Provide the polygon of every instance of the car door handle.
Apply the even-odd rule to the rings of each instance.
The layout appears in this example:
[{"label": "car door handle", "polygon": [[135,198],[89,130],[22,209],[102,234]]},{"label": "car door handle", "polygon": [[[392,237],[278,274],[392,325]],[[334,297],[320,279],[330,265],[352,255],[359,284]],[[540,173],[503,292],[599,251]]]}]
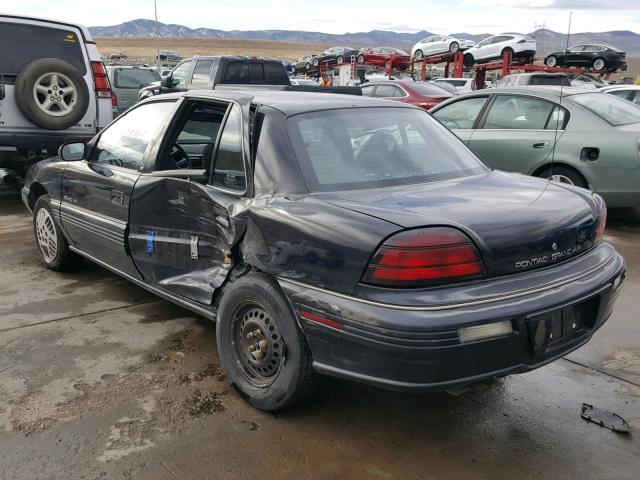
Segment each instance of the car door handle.
[{"label": "car door handle", "polygon": [[549,143],[548,141],[543,141],[545,142],[540,142],[534,143],[531,145],[533,149],[534,148],[540,149],[545,147],[550,144]]}]

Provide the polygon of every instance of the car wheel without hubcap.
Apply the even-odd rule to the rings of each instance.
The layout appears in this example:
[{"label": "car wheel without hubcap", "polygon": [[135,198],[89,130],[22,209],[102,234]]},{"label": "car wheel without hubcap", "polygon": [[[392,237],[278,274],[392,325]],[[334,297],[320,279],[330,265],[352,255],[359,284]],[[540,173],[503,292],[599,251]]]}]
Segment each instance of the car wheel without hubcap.
[{"label": "car wheel without hubcap", "polygon": [[601,71],[605,69],[605,63],[604,59],[600,58],[597,58],[593,63],[593,69],[597,71]]},{"label": "car wheel without hubcap", "polygon": [[284,357],[285,345],[276,323],[262,306],[249,302],[238,307],[233,315],[234,329],[234,343],[235,353],[242,363],[243,373],[248,381],[256,387],[263,387],[272,383],[279,372]]},{"label": "car wheel without hubcap", "polygon": [[357,58],[357,62],[360,63],[364,63],[365,61],[365,57],[363,55],[359,55]]},{"label": "car wheel without hubcap", "polygon": [[556,57],[552,55],[546,58],[548,59],[545,60],[545,64],[550,67],[555,67],[557,64],[557,57]]},{"label": "car wheel without hubcap", "polygon": [[571,185],[575,185],[573,181],[568,177],[564,175],[558,174],[554,174],[549,177],[549,181],[550,180],[554,182],[567,184]]},{"label": "car wheel without hubcap", "polygon": [[49,212],[44,208],[42,208],[37,212],[35,222],[36,238],[44,259],[47,264],[53,263],[58,254],[58,249],[57,236],[53,220]]},{"label": "car wheel without hubcap", "polygon": [[536,176],[558,183],[576,186],[583,188],[588,188],[588,184],[582,175],[578,172],[570,168],[563,166],[554,166],[545,169],[537,173]]},{"label": "car wheel without hubcap", "polygon": [[344,58],[342,56],[338,56],[336,59],[337,64],[342,64],[344,62]]},{"label": "car wheel without hubcap", "polygon": [[450,45],[449,49],[451,53],[454,53],[458,51],[459,49],[459,44],[456,42],[452,42]]},{"label": "car wheel without hubcap", "polygon": [[66,115],[72,111],[77,101],[77,91],[72,81],[66,76],[60,73],[48,73],[39,77],[36,81],[33,88],[33,94],[36,105],[45,113],[52,116],[61,116]]},{"label": "car wheel without hubcap", "polygon": [[318,67],[319,65],[319,58],[318,60],[317,58],[313,60],[313,65],[314,67]]},{"label": "car wheel without hubcap", "polygon": [[423,54],[422,50],[417,50],[414,55],[414,59],[417,61],[418,61],[422,60],[423,56]]}]

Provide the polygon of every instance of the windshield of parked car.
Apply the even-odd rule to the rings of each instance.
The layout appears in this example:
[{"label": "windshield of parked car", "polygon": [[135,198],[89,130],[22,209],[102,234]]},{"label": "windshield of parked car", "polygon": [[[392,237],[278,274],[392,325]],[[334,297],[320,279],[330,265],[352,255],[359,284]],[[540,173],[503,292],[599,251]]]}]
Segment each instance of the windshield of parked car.
[{"label": "windshield of parked car", "polygon": [[149,69],[137,69],[133,68],[131,69],[117,69],[115,73],[114,86],[117,88],[125,88],[138,89],[151,83],[162,80],[157,71]]},{"label": "windshield of parked car", "polygon": [[636,123],[640,123],[640,108],[632,103],[616,97],[597,92],[574,95],[571,98],[572,101],[584,107],[610,124],[614,126],[621,126]]},{"label": "windshield of parked car", "polygon": [[406,108],[356,108],[323,111],[297,115],[290,118],[290,132],[295,151],[308,186],[313,191],[328,191],[371,188],[423,183],[478,174],[487,171],[487,167],[448,130],[423,111]]},{"label": "windshield of parked car", "polygon": [[425,96],[451,97],[451,93],[443,88],[428,82],[416,82],[410,83],[407,86],[414,90],[417,94]]}]

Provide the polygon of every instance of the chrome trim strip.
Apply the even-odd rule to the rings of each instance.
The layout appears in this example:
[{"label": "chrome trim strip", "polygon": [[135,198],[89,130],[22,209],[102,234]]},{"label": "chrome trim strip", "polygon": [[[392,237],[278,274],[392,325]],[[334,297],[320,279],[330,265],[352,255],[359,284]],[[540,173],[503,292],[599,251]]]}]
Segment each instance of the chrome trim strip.
[{"label": "chrome trim strip", "polygon": [[74,210],[78,212],[87,216],[95,218],[107,223],[113,224],[113,225],[123,229],[123,231],[126,226],[126,222],[124,222],[115,218],[98,214],[94,212],[78,206],[71,204],[67,202],[60,202],[61,209],[65,209]]},{"label": "chrome trim strip", "polygon": [[489,297],[483,299],[467,302],[454,303],[445,305],[429,306],[412,306],[391,304],[363,299],[326,289],[283,277],[277,277],[278,281],[289,283],[305,288],[352,301],[372,306],[405,311],[441,311],[445,310],[479,305],[521,297],[527,295],[544,292],[557,287],[562,286],[584,277],[599,269],[610,260],[606,260],[578,274],[553,283],[546,284],[540,287],[524,290],[517,291],[511,294]]},{"label": "chrome trim strip", "polygon": [[197,314],[214,321],[216,320],[216,310],[213,306],[207,307],[195,303],[183,297],[175,295],[146,283],[131,276],[88,254],[77,248],[70,245],[70,250],[111,271],[119,275],[135,284],[160,297],[192,311]]},{"label": "chrome trim strip", "polygon": [[111,241],[120,245],[124,246],[124,235],[117,235],[116,233],[109,231],[102,231],[101,227],[82,221],[78,219],[72,218],[67,215],[63,214],[61,218],[64,224],[68,225],[72,225],[78,228],[84,229],[94,235]]}]

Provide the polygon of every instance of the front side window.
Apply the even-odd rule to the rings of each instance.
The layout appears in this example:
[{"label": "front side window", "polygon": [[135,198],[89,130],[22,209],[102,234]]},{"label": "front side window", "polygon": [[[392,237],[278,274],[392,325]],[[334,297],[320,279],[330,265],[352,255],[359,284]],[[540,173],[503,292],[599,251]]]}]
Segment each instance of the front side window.
[{"label": "front side window", "polygon": [[540,130],[545,129],[552,110],[555,105],[549,102],[535,98],[521,96],[499,95],[492,104],[483,127],[485,129],[536,129]]},{"label": "front side window", "polygon": [[210,59],[197,60],[193,73],[191,83],[194,86],[207,86],[211,80],[211,72],[213,65],[214,61]]},{"label": "front side window", "polygon": [[192,61],[188,61],[181,64],[174,69],[171,75],[172,82],[174,87],[178,87],[182,86],[186,84]]},{"label": "front side window", "polygon": [[240,108],[237,105],[233,105],[226,120],[214,161],[213,175],[211,184],[220,187],[240,192],[246,191],[246,179],[242,148],[242,116]]},{"label": "front side window", "polygon": [[472,129],[476,120],[488,97],[475,97],[454,102],[434,112],[433,116],[443,123],[446,126],[451,129]]},{"label": "front side window", "polygon": [[613,126],[620,126],[629,124],[640,123],[640,109],[631,103],[610,95],[604,95],[598,92],[584,94],[572,95],[571,100],[575,103],[587,109]]},{"label": "front side window", "polygon": [[117,120],[102,133],[92,153],[91,162],[141,171],[144,166],[143,161],[146,151],[157,136],[161,126],[174,107],[174,101],[165,101],[145,104],[131,110]]},{"label": "front side window", "polygon": [[568,49],[569,52],[574,53],[580,52],[584,51],[584,50],[586,46],[584,45],[577,45],[579,46],[574,46]]},{"label": "front side window", "polygon": [[429,117],[427,113],[415,109],[388,107],[328,110],[291,116],[289,120],[289,130],[295,153],[308,186],[313,191],[331,191],[351,189],[361,189],[416,184],[477,174],[487,171],[486,166],[465,147],[452,133]]}]

